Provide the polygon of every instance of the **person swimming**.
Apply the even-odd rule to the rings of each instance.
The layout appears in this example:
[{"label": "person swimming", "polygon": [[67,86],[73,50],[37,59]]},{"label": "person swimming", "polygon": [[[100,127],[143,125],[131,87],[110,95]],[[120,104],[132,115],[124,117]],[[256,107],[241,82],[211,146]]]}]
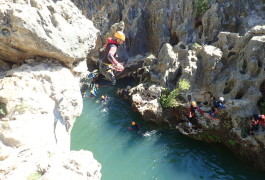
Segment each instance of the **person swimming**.
[{"label": "person swimming", "polygon": [[101,101],[102,103],[108,101],[109,100],[109,96],[107,95],[104,96],[103,94],[101,97],[100,103]]}]

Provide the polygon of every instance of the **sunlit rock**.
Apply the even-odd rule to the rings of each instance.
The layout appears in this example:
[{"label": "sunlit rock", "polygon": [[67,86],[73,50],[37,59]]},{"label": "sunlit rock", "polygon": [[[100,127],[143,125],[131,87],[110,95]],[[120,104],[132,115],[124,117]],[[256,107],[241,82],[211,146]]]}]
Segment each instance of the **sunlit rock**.
[{"label": "sunlit rock", "polygon": [[0,59],[17,63],[23,62],[25,60],[37,56],[53,58],[61,61],[70,66],[76,61],[85,59],[88,52],[95,47],[96,33],[99,31],[94,27],[92,22],[85,18],[70,0],[60,1],[55,3],[51,0],[40,0],[22,1],[15,2],[6,0],[5,2],[0,4],[0,26],[1,30],[0,37]]}]

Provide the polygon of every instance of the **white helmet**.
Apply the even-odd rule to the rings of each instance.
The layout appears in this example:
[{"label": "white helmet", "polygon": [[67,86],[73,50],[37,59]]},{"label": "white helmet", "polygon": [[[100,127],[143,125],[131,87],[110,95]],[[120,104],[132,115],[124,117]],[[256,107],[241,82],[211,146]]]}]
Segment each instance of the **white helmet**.
[{"label": "white helmet", "polygon": [[224,97],[220,97],[219,100],[223,102],[224,101]]}]

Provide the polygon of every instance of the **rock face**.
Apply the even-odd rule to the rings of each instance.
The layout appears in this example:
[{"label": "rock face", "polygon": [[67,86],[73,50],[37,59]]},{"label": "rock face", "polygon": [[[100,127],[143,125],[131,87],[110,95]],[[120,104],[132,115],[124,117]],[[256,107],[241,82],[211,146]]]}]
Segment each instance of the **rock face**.
[{"label": "rock face", "polygon": [[4,0],[0,4],[0,94],[0,179],[16,180],[21,179],[41,179],[45,180],[58,179],[101,179],[101,166],[93,157],[92,153],[87,151],[70,151],[70,133],[75,120],[82,112],[83,105],[79,82],[82,77],[87,74],[86,55],[95,45],[98,30],[94,28],[92,22],[86,19],[76,7],[68,0],[55,2],[48,0],[20,0],[16,1]]},{"label": "rock face", "polygon": [[66,0],[55,3],[51,0],[20,0],[13,4],[13,0],[4,0],[4,2],[1,1],[0,6],[0,48],[1,52],[0,57],[1,60],[10,61],[14,63],[20,63],[27,59],[37,57],[35,56],[54,58],[70,66],[73,62],[85,59],[88,52],[94,48],[98,30],[94,28],[93,23],[84,17],[71,1]]},{"label": "rock face", "polygon": [[[203,45],[179,43],[173,47],[169,44],[165,44],[160,50],[158,58],[154,56],[141,57],[137,60],[143,60],[142,67],[137,70],[133,76],[142,83],[136,87],[129,89],[127,94],[129,95],[134,107],[143,115],[144,119],[159,122],[167,122],[170,126],[175,127],[182,133],[193,138],[213,142],[222,142],[244,160],[252,161],[255,159],[255,166],[265,171],[265,159],[259,155],[265,153],[265,127],[260,126],[260,129],[252,136],[244,136],[249,130],[250,126],[249,121],[253,113],[259,113],[259,109],[258,102],[265,99],[264,87],[265,81],[265,57],[264,51],[265,47],[265,26],[257,26],[249,30],[243,37],[235,33],[222,32],[218,34],[218,41],[213,45]],[[217,120],[213,122],[205,112],[205,116],[197,116],[197,124],[200,129],[195,131],[184,122],[189,120],[187,116],[189,104],[187,99],[187,95],[191,95],[191,100],[199,102],[202,110],[206,112],[210,111],[213,100],[223,96],[225,100],[226,109],[221,111]],[[180,79],[185,79],[189,81],[191,86],[189,90],[179,93],[183,97],[179,100],[182,104],[180,108],[167,109],[160,106],[159,100],[161,92],[164,88],[168,88],[172,90]],[[140,64],[136,59],[132,59]],[[151,87],[154,91],[149,91]]]},{"label": "rock face", "polygon": [[[52,179],[56,177],[72,178],[76,169],[76,178],[71,179],[81,179],[85,177],[92,179],[100,179],[100,164],[95,161],[92,155],[88,155],[84,158],[87,152],[82,153],[77,156],[78,152],[67,152],[70,148],[70,132],[75,120],[82,112],[82,97],[80,92],[79,81],[73,75],[70,70],[64,67],[59,63],[48,60],[41,63],[36,60],[26,60],[29,64],[24,64],[20,67],[14,68],[6,72],[6,77],[0,80],[0,101],[2,113],[0,123],[0,130],[1,150],[0,157],[2,166],[0,166],[1,171],[5,176],[2,178],[13,179],[21,179],[17,177],[26,177],[35,172],[41,176],[45,179]],[[47,160],[47,164],[44,170],[40,170],[37,164]],[[84,168],[74,167],[72,161],[76,161],[78,165]],[[62,156],[60,151],[66,151]],[[50,157],[49,153],[55,155]],[[91,167],[87,170],[85,166]],[[19,159],[14,158],[19,156]],[[70,175],[65,176],[65,173]]]},{"label": "rock face", "polygon": [[131,96],[133,104],[133,107],[137,109],[143,117],[147,120],[157,122],[163,122],[162,112],[162,107],[157,98],[161,96],[161,91],[165,88],[154,85],[148,87],[142,84],[139,85],[129,90],[129,96]]},{"label": "rock face", "polygon": [[[32,62],[31,66],[25,64],[17,68],[13,68],[6,73],[7,78],[1,79],[1,86],[0,95],[2,106],[6,115],[2,115],[3,124],[8,127],[7,131],[1,131],[1,139],[3,143],[12,147],[18,147],[27,144],[33,144],[38,140],[43,139],[39,142],[47,146],[49,143],[51,147],[57,144],[66,142],[68,144],[64,145],[63,149],[69,149],[69,143],[69,141],[62,140],[67,139],[68,135],[67,131],[70,131],[75,119],[82,113],[82,99],[80,92],[78,81],[73,76],[69,69],[63,68],[60,64],[56,64],[51,62],[44,64],[40,64],[37,62]],[[25,131],[23,127],[25,123],[31,125],[31,131]],[[37,135],[32,137],[32,133]],[[62,139],[57,141],[57,137]]]},{"label": "rock face", "polygon": [[[126,43],[124,51],[130,57],[147,52],[151,52],[157,55],[160,49],[165,43],[169,43],[173,46],[182,41],[188,43],[200,42],[204,44],[210,44],[217,40],[217,35],[222,31],[244,34],[251,28],[257,25],[264,24],[265,14],[263,13],[264,3],[259,0],[248,1],[232,0],[211,1],[203,5],[190,0],[173,0],[169,1],[163,0],[127,0],[129,1],[117,0],[110,1],[104,0],[90,1],[76,0],[72,0],[87,17],[94,22],[95,26],[104,34],[109,31],[111,25],[122,20],[125,24],[124,32],[126,33],[127,37]],[[207,9],[206,13],[201,9]]]}]

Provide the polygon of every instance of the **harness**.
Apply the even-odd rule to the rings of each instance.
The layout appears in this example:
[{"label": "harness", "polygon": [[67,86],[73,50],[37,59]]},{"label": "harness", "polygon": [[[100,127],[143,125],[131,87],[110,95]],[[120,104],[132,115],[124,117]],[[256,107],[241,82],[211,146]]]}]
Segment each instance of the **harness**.
[{"label": "harness", "polygon": [[102,62],[102,64],[103,64],[106,71],[107,72],[111,72],[113,68],[112,64],[110,64]]}]

